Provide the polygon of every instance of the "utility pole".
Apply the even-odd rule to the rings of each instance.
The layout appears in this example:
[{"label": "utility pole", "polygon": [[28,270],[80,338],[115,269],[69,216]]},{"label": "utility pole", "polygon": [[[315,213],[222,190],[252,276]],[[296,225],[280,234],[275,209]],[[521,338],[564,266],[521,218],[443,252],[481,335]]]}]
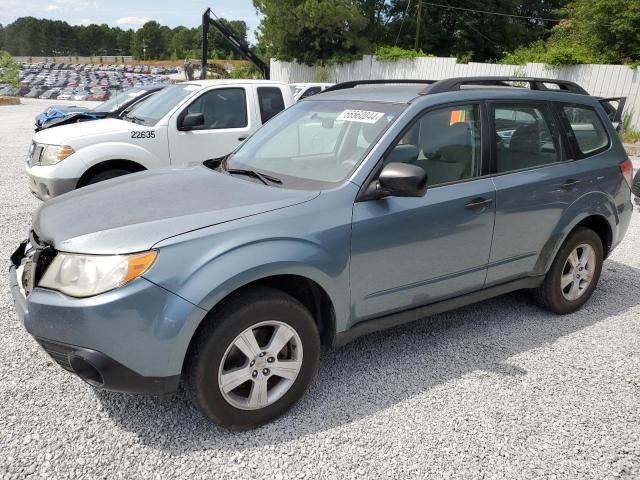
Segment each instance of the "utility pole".
[{"label": "utility pole", "polygon": [[417,9],[416,31],[415,38],[415,45],[414,47],[417,52],[420,48],[420,32],[421,28],[422,6],[422,0],[418,0]]}]

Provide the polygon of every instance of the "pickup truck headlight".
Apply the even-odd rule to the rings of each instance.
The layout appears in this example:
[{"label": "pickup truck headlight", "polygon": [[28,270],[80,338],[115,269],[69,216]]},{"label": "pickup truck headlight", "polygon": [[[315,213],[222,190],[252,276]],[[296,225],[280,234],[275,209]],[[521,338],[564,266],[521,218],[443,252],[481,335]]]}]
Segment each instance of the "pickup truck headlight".
[{"label": "pickup truck headlight", "polygon": [[47,145],[44,149],[41,155],[40,160],[40,164],[44,166],[50,165],[54,165],[58,163],[74,153],[74,149],[69,146],[61,145]]},{"label": "pickup truck headlight", "polygon": [[41,287],[59,291],[73,297],[90,297],[122,286],[139,277],[150,268],[157,256],[157,251],[152,250],[146,252],[129,255],[88,255],[65,253],[58,253],[45,272],[38,285]]}]

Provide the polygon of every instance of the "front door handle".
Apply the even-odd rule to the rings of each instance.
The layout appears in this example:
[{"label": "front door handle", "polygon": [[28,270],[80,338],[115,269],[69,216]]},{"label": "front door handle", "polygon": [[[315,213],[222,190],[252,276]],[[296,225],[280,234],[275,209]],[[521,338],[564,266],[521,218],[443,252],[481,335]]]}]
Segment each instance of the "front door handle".
[{"label": "front door handle", "polygon": [[574,188],[579,184],[580,184],[580,181],[572,179],[568,179],[561,185],[561,189],[566,190],[570,190]]},{"label": "front door handle", "polygon": [[242,137],[238,137],[238,141],[242,141],[241,142],[247,139],[247,136],[240,136]]},{"label": "front door handle", "polygon": [[493,202],[493,199],[486,199],[482,197],[479,197],[474,199],[469,203],[465,204],[465,209],[472,210],[477,210],[485,207],[489,205]]}]

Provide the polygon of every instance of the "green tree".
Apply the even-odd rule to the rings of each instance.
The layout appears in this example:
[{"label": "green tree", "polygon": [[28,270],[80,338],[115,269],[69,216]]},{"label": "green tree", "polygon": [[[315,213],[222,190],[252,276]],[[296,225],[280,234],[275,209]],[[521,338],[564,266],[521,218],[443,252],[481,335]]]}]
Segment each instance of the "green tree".
[{"label": "green tree", "polygon": [[[423,3],[419,50],[438,56],[454,56],[475,61],[491,61],[501,58],[504,51],[511,51],[519,47],[547,37],[555,23],[547,20],[561,18],[559,9],[565,5],[568,0],[486,0],[482,2],[472,2],[468,0],[443,0],[435,5]],[[384,31],[377,34],[378,43],[397,46],[407,49],[414,48],[417,14],[416,9],[417,1],[403,0],[392,0],[383,14],[383,21],[387,23]],[[473,9],[518,16],[519,18],[460,9]]]},{"label": "green tree", "polygon": [[[235,59],[241,58],[225,37],[216,30],[212,28],[209,40],[209,46],[210,58]],[[248,44],[247,36],[248,30],[246,22],[235,20],[230,21],[223,18],[219,18],[220,23],[233,32],[237,38],[246,44]],[[195,47],[198,48],[200,44],[201,34],[201,29],[198,30]]]},{"label": "green tree", "polygon": [[159,23],[155,21],[147,21],[133,36],[131,51],[135,58],[140,59],[158,59],[162,58],[167,50],[168,45],[165,44],[166,37]]},{"label": "green tree", "polygon": [[584,47],[597,59],[607,63],[640,62],[640,3],[636,0],[576,0],[567,7],[567,21],[559,25],[554,35],[554,40],[568,40],[571,44]]},{"label": "green tree", "polygon": [[526,47],[517,48],[506,55],[503,61],[512,63],[539,62],[557,66],[585,63],[616,63],[638,64],[640,60],[640,3],[636,0],[575,0],[563,10],[564,20],[556,25],[548,39],[538,41]]},{"label": "green tree", "polygon": [[174,58],[186,58],[188,51],[194,49],[194,31],[183,26],[179,26],[174,29],[170,44],[170,53],[176,57]]},{"label": "green tree", "polygon": [[17,88],[20,84],[19,75],[20,67],[18,63],[14,61],[10,54],[5,51],[0,51],[0,82]]},{"label": "green tree", "polygon": [[367,20],[356,0],[254,0],[254,5],[263,16],[259,28],[259,39],[268,55],[285,60],[294,59],[307,65],[334,59],[346,59],[367,49],[369,43],[365,34]]},{"label": "green tree", "polygon": [[132,29],[126,30],[117,29],[116,38],[117,52],[121,55],[129,55],[130,53],[131,46],[134,33]]}]

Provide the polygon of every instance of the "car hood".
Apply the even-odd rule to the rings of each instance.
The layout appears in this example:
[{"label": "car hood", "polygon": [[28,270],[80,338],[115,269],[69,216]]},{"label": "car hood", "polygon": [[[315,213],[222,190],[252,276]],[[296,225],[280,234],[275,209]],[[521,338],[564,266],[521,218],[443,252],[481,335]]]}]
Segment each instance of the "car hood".
[{"label": "car hood", "polygon": [[246,177],[235,177],[199,166],[187,168],[147,171],[129,175],[79,189],[48,201],[34,213],[33,228],[40,240],[50,244],[60,251],[95,254],[129,253],[147,250],[160,241],[183,233],[309,201],[320,194],[316,191],[293,190],[259,184]]},{"label": "car hood", "polygon": [[34,135],[33,140],[38,143],[45,144],[62,145],[67,144],[78,138],[84,138],[95,135],[103,135],[113,133],[124,132],[132,130],[136,125],[130,122],[113,118],[106,118],[88,122],[83,122],[60,126],[54,129],[48,129],[40,131]]}]

